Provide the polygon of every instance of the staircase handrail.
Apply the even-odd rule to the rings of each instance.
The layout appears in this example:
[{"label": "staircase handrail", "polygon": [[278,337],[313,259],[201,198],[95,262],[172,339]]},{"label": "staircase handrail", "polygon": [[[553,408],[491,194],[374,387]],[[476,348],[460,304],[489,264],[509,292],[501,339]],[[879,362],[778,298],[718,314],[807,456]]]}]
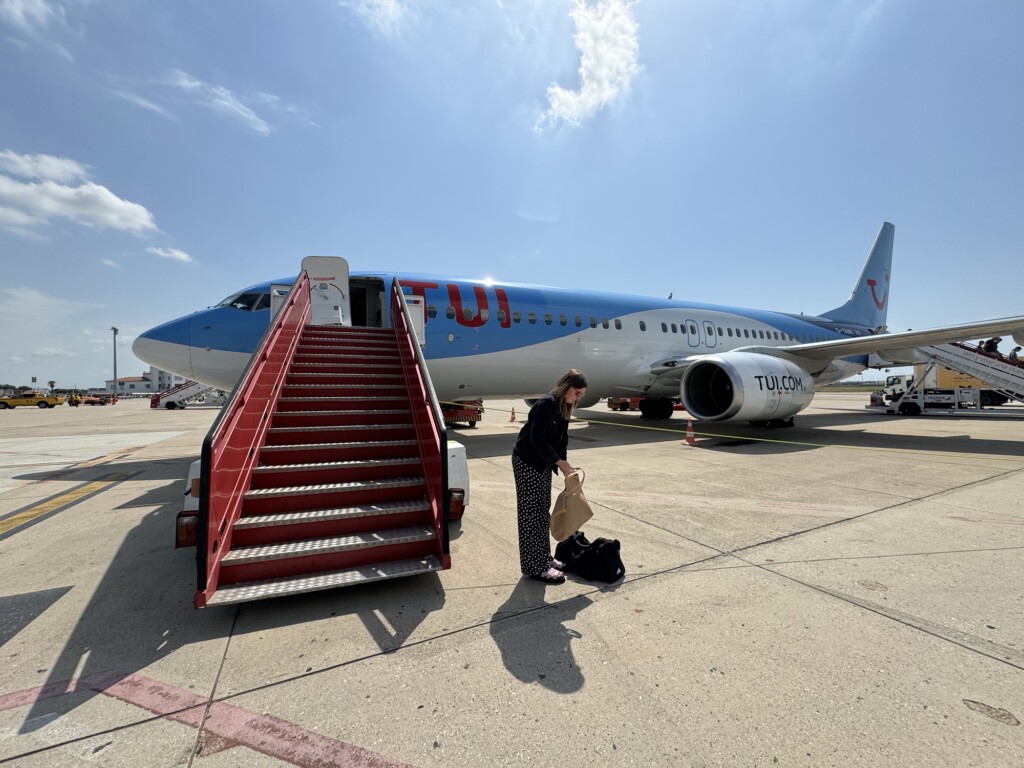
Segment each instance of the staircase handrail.
[{"label": "staircase handrail", "polygon": [[[953,342],[943,345],[931,345],[923,349],[936,359],[940,360],[948,367],[967,373],[984,382],[988,388],[1014,399],[1020,399],[1024,393],[1024,367],[998,353],[986,353],[981,347],[957,342]],[[960,359],[954,353],[957,349],[966,354]]]},{"label": "staircase handrail", "polygon": [[197,384],[198,382],[194,380],[187,380],[158,393],[162,397],[174,394],[186,388]]},{"label": "staircase handrail", "polygon": [[390,319],[398,340],[403,372],[410,395],[410,405],[429,501],[433,515],[435,533],[440,546],[439,558],[444,568],[450,568],[450,542],[448,526],[450,515],[450,500],[448,496],[448,463],[447,432],[441,411],[400,282],[396,277],[391,285]]},{"label": "staircase handrail", "polygon": [[197,530],[197,578],[196,607],[203,607],[217,589],[221,559],[230,550],[233,525],[240,516],[243,500],[274,412],[302,331],[310,315],[309,277],[303,271],[297,278],[285,304],[269,324],[245,370],[204,440],[202,450],[199,515]]}]

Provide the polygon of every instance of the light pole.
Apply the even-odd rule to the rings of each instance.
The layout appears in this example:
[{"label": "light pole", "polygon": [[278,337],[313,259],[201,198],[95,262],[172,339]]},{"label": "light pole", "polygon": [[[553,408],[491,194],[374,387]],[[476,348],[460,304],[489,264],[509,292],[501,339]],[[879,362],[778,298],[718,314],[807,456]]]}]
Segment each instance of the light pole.
[{"label": "light pole", "polygon": [[112,326],[111,329],[113,332],[113,367],[114,389],[114,395],[118,395],[117,361],[116,344],[117,335],[119,331],[117,327]]}]

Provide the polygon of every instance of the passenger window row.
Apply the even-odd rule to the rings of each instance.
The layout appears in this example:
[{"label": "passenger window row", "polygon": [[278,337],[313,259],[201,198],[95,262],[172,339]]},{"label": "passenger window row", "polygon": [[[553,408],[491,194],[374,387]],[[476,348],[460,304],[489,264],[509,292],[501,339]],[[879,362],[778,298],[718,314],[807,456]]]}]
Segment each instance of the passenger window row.
[{"label": "passenger window row", "polygon": [[[782,332],[728,327],[724,329],[706,323],[705,332],[707,336],[713,338],[716,331],[719,337],[773,340],[795,342],[813,342],[826,340],[824,336],[807,334],[793,336]],[[581,328],[586,324],[591,328],[601,327],[608,330],[613,324],[616,330],[622,330],[622,321],[618,319],[597,318],[593,316],[585,317],[575,314],[571,319],[571,323],[574,327]],[[661,322],[662,333],[687,333],[696,336],[699,328],[693,323],[669,323]],[[536,312],[527,312],[526,323],[535,326],[540,318],[545,325],[552,326],[555,322],[555,317],[548,312],[539,317]],[[463,310],[464,321],[474,321],[474,310],[466,306]],[[558,314],[557,321],[560,326],[570,326],[570,319],[566,314]],[[436,318],[438,314],[436,305],[427,305],[427,318]],[[522,313],[514,310],[511,314],[511,321],[519,325],[523,320]],[[505,325],[508,317],[504,310],[497,310],[496,315],[498,322]],[[445,317],[451,320],[456,318],[456,309],[449,305],[445,310]],[[479,311],[480,322],[486,322],[490,316],[490,310],[485,308]],[[640,332],[647,332],[647,323],[641,319],[638,323]]]}]

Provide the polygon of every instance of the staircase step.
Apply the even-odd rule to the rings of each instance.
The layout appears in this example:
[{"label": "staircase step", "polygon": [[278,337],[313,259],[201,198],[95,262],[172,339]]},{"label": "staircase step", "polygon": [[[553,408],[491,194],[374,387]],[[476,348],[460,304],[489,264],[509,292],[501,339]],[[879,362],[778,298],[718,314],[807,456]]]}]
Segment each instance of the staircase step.
[{"label": "staircase step", "polygon": [[396,359],[398,349],[397,344],[381,344],[361,342],[340,343],[334,340],[306,339],[299,342],[296,348],[296,354],[328,354],[333,353],[371,355]]},{"label": "staircase step", "polygon": [[390,394],[404,393],[406,389],[405,384],[393,383],[376,384],[369,382],[357,384],[322,384],[318,385],[302,384],[285,384],[282,388],[281,400],[287,400],[295,398],[314,398],[319,399],[378,395],[383,393]]},{"label": "staircase step", "polygon": [[375,341],[396,341],[396,334],[394,329],[370,329],[362,328],[350,330],[346,330],[321,326],[307,326],[301,333],[301,338],[314,337],[321,337],[339,339],[367,339]]},{"label": "staircase step", "polygon": [[432,540],[436,537],[432,526],[421,525],[394,529],[390,529],[330,537],[238,548],[234,548],[223,557],[221,562],[224,567],[320,554],[363,549],[399,544]]},{"label": "staircase step", "polygon": [[413,436],[404,434],[405,430],[413,430],[414,427],[407,413],[405,419],[388,417],[385,421],[378,419],[372,424],[369,419],[376,417],[369,415],[365,418],[353,417],[350,411],[338,411],[326,410],[321,412],[315,411],[292,411],[275,414],[271,427],[268,431],[268,442],[274,445],[288,440],[288,431],[317,429],[335,435],[333,439],[341,441],[352,439],[375,439],[371,437],[351,437],[362,429],[369,435],[376,435],[378,439],[402,439]]},{"label": "staircase step", "polygon": [[347,535],[269,544],[233,549],[222,558],[219,580],[222,585],[273,578],[280,578],[356,567],[376,563],[426,556],[432,553],[436,545],[436,535],[432,526],[419,525],[403,528],[368,531]]},{"label": "staircase step", "polygon": [[309,373],[378,372],[390,375],[401,375],[403,370],[400,364],[391,362],[388,358],[370,358],[363,356],[323,355],[296,357],[293,361],[288,373],[296,374]]},{"label": "staircase step", "polygon": [[431,555],[426,557],[370,564],[344,570],[296,576],[278,580],[268,580],[237,584],[220,588],[210,599],[207,605],[230,604],[356,585],[438,571],[443,569],[441,562],[436,556]]},{"label": "staircase step", "polygon": [[279,419],[275,418],[274,425],[267,431],[265,446],[294,444],[296,436],[303,435],[315,442],[338,443],[372,440],[406,440],[415,438],[415,429],[413,423],[379,424],[343,424],[335,425],[322,423],[323,419],[316,418],[321,412],[300,412],[309,418],[310,423],[306,425],[299,424],[286,426],[277,426]]},{"label": "staircase step", "polygon": [[319,462],[344,462],[361,459],[366,460],[391,459],[408,457],[417,449],[418,441],[414,439],[405,440],[373,440],[318,442],[312,442],[266,445],[260,450],[260,464],[265,467],[280,465],[309,466],[308,462],[313,459]]},{"label": "staircase step", "polygon": [[408,476],[399,478],[344,482],[337,482],[270,488],[251,489],[244,494],[243,516],[282,513],[317,508],[352,506],[410,500],[422,497],[426,485],[423,476]]},{"label": "staircase step", "polygon": [[426,498],[405,501],[321,509],[308,509],[291,512],[249,516],[240,518],[233,526],[232,546],[240,547],[333,536],[346,535],[373,530],[391,529],[426,524],[431,520],[432,508]]},{"label": "staircase step", "polygon": [[287,485],[322,483],[326,481],[339,482],[362,480],[395,478],[421,467],[420,456],[408,456],[380,459],[331,461],[257,466],[252,472],[251,487],[254,490]]},{"label": "staircase step", "polygon": [[407,422],[411,419],[411,411],[407,408],[372,409],[360,408],[345,408],[346,403],[344,399],[327,397],[304,397],[300,398],[281,398],[278,403],[278,409],[274,419],[274,426],[285,426],[288,419],[294,418],[298,419],[315,414],[324,419],[326,424],[361,424],[365,423],[392,424]]},{"label": "staircase step", "polygon": [[404,375],[400,372],[381,372],[376,370],[358,371],[351,371],[345,370],[334,372],[298,372],[291,369],[286,376],[284,388],[303,386],[313,387],[321,390],[339,386],[354,385],[364,386],[369,385],[376,386],[391,385],[404,387]]}]

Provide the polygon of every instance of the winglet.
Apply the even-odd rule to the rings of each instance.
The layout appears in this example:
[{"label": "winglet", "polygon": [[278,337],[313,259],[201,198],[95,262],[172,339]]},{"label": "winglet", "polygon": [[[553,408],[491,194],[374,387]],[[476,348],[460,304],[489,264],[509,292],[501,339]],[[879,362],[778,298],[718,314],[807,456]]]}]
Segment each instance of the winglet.
[{"label": "winglet", "polygon": [[894,232],[894,225],[885,221],[881,227],[848,301],[843,305],[832,310],[822,313],[822,317],[835,321],[856,324],[878,329],[886,324],[889,295],[891,266]]}]

